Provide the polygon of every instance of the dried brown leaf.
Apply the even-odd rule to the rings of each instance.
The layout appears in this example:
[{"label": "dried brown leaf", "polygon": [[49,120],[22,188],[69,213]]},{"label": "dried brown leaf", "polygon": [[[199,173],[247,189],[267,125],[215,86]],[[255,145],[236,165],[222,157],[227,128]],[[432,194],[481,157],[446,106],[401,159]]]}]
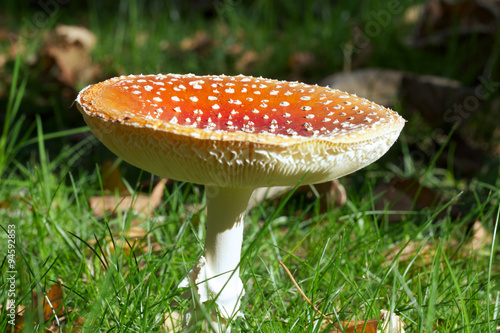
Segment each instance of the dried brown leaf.
[{"label": "dried brown leaf", "polygon": [[398,97],[398,93],[404,73],[402,71],[379,69],[361,69],[350,72],[334,74],[323,79],[320,84],[324,86],[330,86],[336,89],[353,93],[373,101],[387,107],[393,106]]},{"label": "dried brown leaf", "polygon": [[372,319],[365,322],[366,321],[359,321],[341,322],[341,325],[338,325],[342,327],[345,329],[343,332],[348,333],[356,333],[360,332],[369,333],[377,333],[377,329],[379,325],[379,321],[376,319]]},{"label": "dried brown leaf", "polygon": [[71,332],[74,333],[78,333],[82,332],[82,329],[86,321],[86,318],[80,317],[75,321],[74,322],[72,326]]},{"label": "dried brown leaf", "polygon": [[242,54],[236,62],[235,65],[235,70],[238,72],[247,72],[251,71],[251,69],[257,61],[258,59],[258,55],[256,51],[252,50],[247,50]]},{"label": "dried brown leaf", "polygon": [[[443,244],[443,248],[447,253],[452,254],[459,258],[469,258],[473,253],[477,253],[484,249],[488,249],[492,241],[492,237],[488,231],[483,227],[480,221],[477,221],[473,224],[472,229],[473,233],[470,239],[464,244],[462,244],[453,239],[450,240]],[[408,261],[413,259],[418,254],[420,256],[418,263],[425,265],[431,265],[434,259],[437,251],[436,243],[430,242],[410,241],[402,251],[401,250],[401,246],[397,245],[390,249],[385,253],[386,263],[392,262],[396,257],[400,251],[399,261]]]},{"label": "dried brown leaf", "polygon": [[62,25],[58,25],[55,29],[55,33],[58,39],[62,42],[66,44],[74,44],[81,45],[85,51],[91,51],[95,46],[97,42],[96,36],[89,30],[83,27],[77,26]]},{"label": "dried brown leaf", "polygon": [[316,58],[312,52],[304,51],[306,52],[296,52],[290,55],[288,59],[288,65],[290,68],[291,75],[290,76],[290,80],[300,80],[304,72],[305,72],[309,69],[314,66],[316,62]]},{"label": "dried brown leaf", "polygon": [[151,216],[154,210],[160,205],[164,189],[168,179],[162,179],[154,188],[150,195],[143,194],[139,194],[135,196],[111,196],[113,195],[105,196],[97,196],[89,199],[90,206],[94,215],[100,217],[115,211],[125,211],[130,209],[139,214],[147,216]]},{"label": "dried brown leaf", "polygon": [[9,209],[11,205],[11,202],[6,200],[2,201],[0,201],[0,209]]},{"label": "dried brown leaf", "polygon": [[405,73],[401,81],[400,97],[403,99],[408,109],[413,112],[417,112],[431,125],[443,128],[450,129],[452,125],[449,120],[450,116],[449,111],[452,106],[462,104],[466,97],[475,95],[475,88],[463,86],[459,81],[440,76],[424,75],[409,73]]},{"label": "dried brown leaf", "polygon": [[[466,258],[471,256],[474,253],[476,253],[484,249],[488,249],[491,245],[492,241],[492,236],[484,227],[480,221],[475,221],[472,227],[472,236],[460,249],[458,256]],[[452,243],[453,247],[457,248],[460,244]]]},{"label": "dried brown leaf", "polygon": [[77,83],[88,83],[100,73],[100,67],[92,64],[90,53],[96,43],[96,36],[90,31],[82,27],[59,25],[50,33],[44,44],[42,51],[42,62],[46,67],[45,72],[51,72],[54,65],[57,69],[57,79],[61,82],[72,87]]},{"label": "dried brown leaf", "polygon": [[213,45],[213,40],[211,36],[207,32],[203,30],[199,30],[191,37],[187,37],[183,39],[180,43],[180,49],[183,51],[195,51],[199,52],[204,50],[208,48]]},{"label": "dried brown leaf", "polygon": [[63,296],[62,289],[60,284],[55,284],[50,287],[43,299],[43,306],[44,320],[46,321],[52,318],[54,315],[61,316],[66,312],[63,305]]},{"label": "dried brown leaf", "polygon": [[499,9],[497,4],[490,2],[474,0],[467,0],[463,1],[429,1],[420,11],[420,18],[418,22],[413,36],[410,42],[412,46],[442,45],[448,43],[451,36],[458,34],[462,36],[466,35],[477,36],[480,34],[495,34],[498,27],[498,21],[495,16]]},{"label": "dried brown leaf", "polygon": [[125,233],[125,237],[129,239],[140,239],[144,238],[147,234],[147,231],[141,227],[133,226]]},{"label": "dried brown leaf", "polygon": [[400,252],[399,261],[408,261],[414,258],[418,253],[421,257],[421,262],[426,265],[431,264],[435,255],[436,251],[435,245],[432,243],[426,243],[414,241],[410,241],[401,252],[401,246],[397,245],[388,250],[385,254],[386,264],[392,262]]},{"label": "dried brown leaf", "polygon": [[[381,184],[374,189],[374,194],[377,198],[375,201],[375,208],[378,210],[384,210],[388,208],[392,211],[398,211],[402,212],[436,207],[443,200],[437,191],[421,184],[418,179],[405,179],[397,177],[394,177],[389,184]],[[398,222],[405,213],[400,214],[392,214],[388,216],[389,222]],[[446,212],[441,213],[445,214]]]},{"label": "dried brown leaf", "polygon": [[[59,332],[59,325],[66,318],[64,316],[66,312],[63,303],[63,294],[61,284],[58,283],[51,286],[47,292],[42,295],[43,299],[42,305],[43,317],[43,321],[46,322],[55,316],[59,319],[59,324],[55,321],[50,323],[46,328],[46,331],[51,332]],[[22,332],[25,325],[25,320],[24,315],[25,307],[18,306],[15,321],[14,332]],[[32,305],[30,308],[33,313],[38,313],[38,307],[40,306],[38,298],[38,294],[33,291],[33,296]],[[8,332],[11,332],[10,327]]]}]

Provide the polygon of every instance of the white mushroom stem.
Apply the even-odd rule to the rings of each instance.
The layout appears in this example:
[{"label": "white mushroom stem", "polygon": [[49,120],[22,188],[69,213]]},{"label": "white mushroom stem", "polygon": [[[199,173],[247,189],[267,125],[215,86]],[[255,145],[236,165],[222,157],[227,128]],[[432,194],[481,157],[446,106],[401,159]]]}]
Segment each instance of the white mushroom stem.
[{"label": "white mushroom stem", "polygon": [[[243,238],[244,220],[247,208],[253,189],[246,188],[242,189],[206,186],[207,206],[207,220],[205,246],[205,255],[201,257],[197,265],[190,274],[190,280],[196,284],[196,288],[200,297],[200,302],[215,301],[219,315],[226,319],[242,316],[239,310],[241,298],[244,294],[243,284],[239,276],[239,265]],[[186,282],[180,285],[185,286]]]}]

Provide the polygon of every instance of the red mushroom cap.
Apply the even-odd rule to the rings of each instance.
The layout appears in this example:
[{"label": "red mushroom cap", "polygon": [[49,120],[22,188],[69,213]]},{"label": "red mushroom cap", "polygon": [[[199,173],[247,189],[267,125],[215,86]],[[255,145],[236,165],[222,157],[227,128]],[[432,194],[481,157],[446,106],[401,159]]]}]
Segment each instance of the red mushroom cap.
[{"label": "red mushroom cap", "polygon": [[124,76],[107,80],[82,90],[77,99],[78,107],[89,126],[107,147],[132,164],[161,176],[208,185],[235,187],[251,187],[295,184],[306,174],[305,183],[314,183],[329,180],[345,175],[369,164],[384,154],[397,138],[404,125],[404,119],[394,112],[362,98],[333,89],[300,83],[241,76],[203,76],[170,74],[154,75]]}]

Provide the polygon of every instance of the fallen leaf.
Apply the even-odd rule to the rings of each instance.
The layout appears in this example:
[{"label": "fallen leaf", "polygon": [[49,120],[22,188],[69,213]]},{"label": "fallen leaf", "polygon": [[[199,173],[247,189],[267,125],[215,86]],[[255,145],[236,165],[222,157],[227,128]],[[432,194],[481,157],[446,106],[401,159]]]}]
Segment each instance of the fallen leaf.
[{"label": "fallen leaf", "polygon": [[208,49],[212,45],[213,41],[212,37],[204,30],[199,30],[191,37],[187,37],[183,39],[180,43],[180,49],[183,51],[195,51],[199,52]]},{"label": "fallen leaf", "polygon": [[80,317],[75,321],[74,320],[73,324],[71,332],[74,333],[78,333],[82,332],[83,327],[86,321],[86,318]]},{"label": "fallen leaf", "polygon": [[258,53],[253,50],[247,50],[242,54],[236,62],[235,65],[235,69],[237,72],[241,72],[243,73],[251,71],[251,67],[257,62],[258,58]]},{"label": "fallen leaf", "polygon": [[[435,208],[445,200],[437,190],[433,189],[421,184],[418,179],[406,179],[395,177],[387,184],[381,184],[374,189],[375,203],[375,209],[381,211],[388,209],[395,212],[401,212],[396,214],[389,214],[387,217],[389,222],[395,222],[400,221],[405,214],[404,211],[410,211],[421,210],[427,208]],[[460,215],[460,209],[453,206],[450,213],[452,217],[456,217]],[[441,218],[446,215],[449,211],[443,211],[436,218]]]},{"label": "fallen leaf", "polygon": [[54,66],[58,75],[55,77],[61,82],[71,87],[77,83],[84,84],[90,83],[100,72],[100,67],[96,65],[92,64],[90,53],[96,44],[96,37],[91,31],[85,28],[76,26],[58,25],[48,36],[44,43],[41,54],[42,56],[42,62],[45,66],[45,72],[52,72]]},{"label": "fallen leaf", "polygon": [[[43,299],[42,306],[44,324],[51,319],[57,316],[59,323],[56,321],[50,323],[45,329],[49,332],[60,332],[60,323],[65,320],[64,316],[66,312],[63,302],[63,294],[60,282],[51,286],[47,292],[42,295]],[[26,307],[19,305],[16,309],[15,323],[13,332],[22,332],[26,324],[24,316]],[[32,302],[30,309],[34,314],[38,313],[38,307],[40,306],[38,298],[38,294],[33,291],[32,294],[33,295]],[[6,332],[10,333],[11,330],[10,326]],[[36,314],[34,318],[37,318]]]},{"label": "fallen leaf", "polygon": [[55,29],[56,36],[60,39],[66,44],[78,44],[82,46],[85,50],[90,51],[94,48],[97,42],[97,39],[93,33],[89,30],[83,27],[77,26],[62,25],[58,25]]},{"label": "fallen leaf", "polygon": [[384,106],[391,107],[398,98],[399,91],[404,72],[395,70],[375,69],[360,69],[351,72],[334,74],[327,77],[320,82],[320,85],[327,86],[361,96]]},{"label": "fallen leaf", "polygon": [[411,73],[405,73],[401,81],[400,96],[404,101],[405,105],[412,112],[418,112],[431,126],[445,128],[449,131],[455,123],[449,120],[452,116],[448,113],[454,105],[461,105],[467,96],[475,96],[475,87],[464,87],[459,81],[444,77],[428,75],[423,75]]},{"label": "fallen leaf", "polygon": [[[459,237],[452,237],[442,246],[448,255],[454,255],[454,258],[470,258],[474,254],[483,253],[483,255],[488,256],[492,238],[491,234],[486,230],[480,221],[476,221],[472,226],[472,234],[469,240],[462,244],[454,239]],[[418,253],[419,259],[416,263],[426,265],[432,264],[437,251],[437,244],[433,241],[425,243],[421,241],[411,241],[406,244],[405,248],[401,250],[401,246],[397,245],[386,251],[385,256],[386,260],[385,264],[391,263],[396,257],[400,251],[399,261],[402,262],[413,260]]]},{"label": "fallen leaf", "polygon": [[[470,257],[474,253],[480,253],[480,251],[486,249],[486,255],[489,255],[489,249],[491,245],[492,241],[492,236],[484,227],[480,221],[475,221],[472,225],[471,229],[472,235],[468,241],[462,246],[457,254],[460,257],[466,258]],[[454,242],[450,244],[455,248],[458,248],[460,244]]]},{"label": "fallen leaf", "polygon": [[[469,35],[476,38],[480,34],[495,34],[497,30],[498,24],[496,17],[498,10],[498,5],[494,2],[471,0],[464,1],[429,1],[420,11],[420,18],[417,23],[415,31],[412,37],[409,41],[413,46],[421,46],[443,44],[448,43],[450,38],[457,34],[462,36]],[[413,10],[411,6],[409,10]]]},{"label": "fallen leaf", "polygon": [[[372,319],[367,321],[358,321],[342,322],[339,326],[343,327],[345,333],[355,333],[359,332],[370,333],[378,333],[377,329],[379,325],[379,321],[376,319]],[[395,333],[397,332],[392,332]]]},{"label": "fallen leaf", "polygon": [[309,69],[314,66],[316,60],[314,55],[312,52],[305,51],[301,52],[296,52],[290,55],[288,59],[288,65],[290,69],[291,74],[290,75],[290,80],[300,80],[303,74]]},{"label": "fallen leaf", "polygon": [[136,226],[132,226],[125,234],[125,237],[129,239],[140,239],[144,238],[147,234],[147,231],[144,229]]},{"label": "fallen leaf", "polygon": [[2,201],[0,201],[0,209],[9,209],[11,205],[11,202],[6,200]]},{"label": "fallen leaf", "polygon": [[161,203],[163,194],[167,180],[168,179],[162,179],[153,189],[150,195],[143,194],[141,193],[134,196],[129,195],[121,196],[110,195],[100,196],[96,196],[89,199],[90,208],[95,216],[101,217],[108,213],[119,211],[125,211],[130,209],[139,214],[147,216],[151,216],[153,212]]},{"label": "fallen leaf", "polygon": [[389,249],[385,254],[386,261],[385,264],[391,263],[396,257],[400,253],[398,261],[401,262],[409,261],[415,257],[417,254],[422,258],[419,262],[423,263],[427,265],[431,264],[435,255],[436,251],[435,244],[429,242],[427,243],[415,241],[411,241],[407,243],[405,247],[401,252],[401,246],[397,245]]},{"label": "fallen leaf", "polygon": [[235,43],[231,45],[227,48],[227,53],[230,55],[237,55],[241,54],[242,51],[243,53],[243,45],[240,43]]},{"label": "fallen leaf", "polygon": [[[62,290],[60,284],[53,284],[50,288],[43,296],[43,300],[42,304],[44,317],[44,321],[48,321],[50,319],[55,315],[58,316],[62,316],[65,312],[63,304],[63,295]],[[38,295],[33,291],[33,305],[35,309],[38,307]]]}]

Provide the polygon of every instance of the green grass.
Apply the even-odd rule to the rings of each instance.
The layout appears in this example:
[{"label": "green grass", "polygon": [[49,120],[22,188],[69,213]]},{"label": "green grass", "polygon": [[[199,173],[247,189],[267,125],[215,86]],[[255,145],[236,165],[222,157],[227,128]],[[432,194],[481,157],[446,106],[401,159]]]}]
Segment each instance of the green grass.
[{"label": "green grass", "polygon": [[[320,214],[319,200],[296,196],[283,198],[278,205],[265,201],[247,215],[241,275],[247,289],[241,306],[246,319],[233,322],[233,330],[244,332],[330,332],[324,320],[300,295],[278,262],[283,261],[314,305],[335,322],[375,319],[383,309],[395,312],[406,324],[406,332],[437,332],[496,332],[500,322],[500,259],[497,234],[500,208],[500,181],[490,175],[498,173],[498,160],[489,161],[477,176],[470,179],[459,178],[453,174],[454,166],[438,167],[436,161],[441,147],[435,147],[428,162],[415,159],[415,147],[424,147],[433,129],[422,125],[418,117],[411,117],[402,137],[380,162],[343,179],[349,196],[346,205]],[[75,143],[66,137],[88,131],[82,124],[68,128],[55,125],[47,110],[33,108],[31,92],[40,94],[46,88],[34,86],[38,73],[28,66],[26,58],[19,56],[5,69],[12,74],[2,116],[0,145],[0,250],[6,249],[7,225],[16,226],[17,276],[16,303],[29,307],[24,316],[25,332],[44,331],[43,313],[29,310],[33,292],[41,296],[60,280],[64,291],[64,306],[69,311],[62,321],[64,333],[81,318],[85,318],[83,332],[157,332],[167,312],[187,310],[191,300],[182,298],[178,285],[203,252],[204,211],[194,211],[190,204],[204,202],[203,189],[190,184],[176,183],[164,192],[163,202],[150,218],[128,211],[96,218],[89,207],[89,198],[103,194],[100,166],[109,155],[92,135]],[[183,72],[235,74],[236,56],[228,54],[225,48],[240,42],[244,49],[267,54],[265,61],[259,61],[246,73],[286,79],[290,73],[289,56],[295,52],[310,50],[317,58],[305,79],[312,80],[342,69],[345,60],[339,46],[349,40],[350,26],[370,21],[370,10],[385,9],[384,1],[374,1],[358,13],[355,2],[342,1],[337,6],[328,1],[306,2],[300,7],[284,2],[255,1],[246,7],[238,1],[221,1],[214,19],[178,8],[182,19],[176,19],[175,4],[155,1],[147,8],[136,1],[120,1],[115,19],[107,22],[101,2],[90,2],[88,12],[70,20],[63,9],[50,21],[77,24],[83,22],[99,37],[99,45],[93,53],[95,61],[106,65],[102,76],[130,73]],[[476,63],[463,72],[461,65],[467,58],[466,52],[458,52],[444,62],[424,66],[434,55],[419,50],[410,54],[407,47],[398,42],[398,33],[411,30],[399,13],[387,28],[371,41],[375,47],[384,50],[391,47],[392,59],[384,58],[384,52],[376,52],[366,66],[403,69],[458,78],[467,83],[473,81]],[[376,187],[389,181],[395,174],[406,179],[419,179],[420,183],[440,193],[445,200],[434,207],[409,211],[396,223],[389,218],[398,212],[390,205],[383,210],[375,209]],[[221,29],[223,23],[230,31],[218,40],[221,44],[201,54],[184,52],[177,47],[182,39],[201,29],[213,34]],[[155,241],[162,248],[158,251],[132,251],[137,240],[121,236],[135,221],[148,233],[149,247]],[[469,225],[479,220],[493,239],[492,244],[467,251],[471,237]],[[120,162],[128,186],[136,196],[140,182],[151,180],[152,176]],[[0,253],[0,305],[6,306],[8,264],[6,254]],[[78,113],[75,107],[68,109],[55,98],[56,108],[69,113]],[[0,332],[9,331],[8,318],[1,315]],[[416,246],[414,253],[407,257],[400,253],[405,246]],[[31,14],[30,9],[7,8],[21,16]],[[451,39],[450,50],[470,47]],[[137,36],[147,32],[146,44],[137,43]],[[171,44],[165,51],[156,46],[166,39]],[[30,40],[27,45],[35,50],[42,42]],[[459,207],[461,214],[455,216],[452,207]]]}]

